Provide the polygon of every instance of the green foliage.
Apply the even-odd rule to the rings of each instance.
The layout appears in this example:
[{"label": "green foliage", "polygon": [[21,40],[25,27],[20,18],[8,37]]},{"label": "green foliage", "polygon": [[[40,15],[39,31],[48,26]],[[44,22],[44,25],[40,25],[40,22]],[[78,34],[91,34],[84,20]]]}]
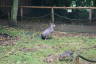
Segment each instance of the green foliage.
[{"label": "green foliage", "polygon": [[[45,3],[49,6],[64,6],[68,7],[73,6],[76,2],[76,6],[78,7],[79,6],[88,6],[86,7],[91,6],[95,6],[96,1],[94,0],[46,0]],[[74,1],[75,3],[73,3]]]}]

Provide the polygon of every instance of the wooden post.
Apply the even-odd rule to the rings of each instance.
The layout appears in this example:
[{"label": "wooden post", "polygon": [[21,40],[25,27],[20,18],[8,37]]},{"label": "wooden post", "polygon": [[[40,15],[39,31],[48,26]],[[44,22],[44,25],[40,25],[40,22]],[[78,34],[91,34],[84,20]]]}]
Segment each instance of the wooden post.
[{"label": "wooden post", "polygon": [[92,9],[89,9],[89,20],[91,24],[92,21]]},{"label": "wooden post", "polygon": [[10,18],[10,12],[8,12],[8,21]]},{"label": "wooden post", "polygon": [[54,23],[54,8],[51,8],[51,15],[52,23]]},{"label": "wooden post", "polygon": [[20,11],[21,20],[22,22],[23,14],[23,8],[21,6]]}]

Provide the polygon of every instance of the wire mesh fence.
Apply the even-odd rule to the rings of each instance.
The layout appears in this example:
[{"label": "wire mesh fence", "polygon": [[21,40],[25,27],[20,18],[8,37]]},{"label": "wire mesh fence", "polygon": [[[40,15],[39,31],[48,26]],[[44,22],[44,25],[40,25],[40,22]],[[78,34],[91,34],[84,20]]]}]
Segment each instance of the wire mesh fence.
[{"label": "wire mesh fence", "polygon": [[[89,22],[89,13],[85,10],[87,9],[81,9],[83,10],[79,11],[76,9],[75,8],[72,12],[68,12],[68,9],[63,9],[59,10],[55,9],[57,10],[54,9],[54,14],[55,22],[61,22],[73,24],[72,23],[74,24],[75,23],[88,24]],[[19,9],[18,16],[19,21],[20,19],[23,20],[31,20],[35,19],[38,20],[36,19],[41,20],[45,20],[46,22],[46,19],[49,19],[49,22],[52,18],[51,17],[51,9],[37,9],[29,8],[31,9],[25,8],[24,7],[23,11],[22,15],[23,14],[21,17],[21,9]],[[11,10],[8,8],[0,8],[0,18],[3,19],[1,18],[9,19],[10,17],[11,12],[10,14]],[[95,23],[95,22],[96,18],[95,20],[96,16],[95,10],[93,10],[92,15],[92,20],[91,24],[94,23]]]},{"label": "wire mesh fence", "polygon": [[[55,23],[61,23],[70,24],[94,24],[95,23],[94,19],[95,21],[95,14],[93,9],[92,18],[92,22],[90,23],[89,16],[89,14],[86,9],[83,9],[79,11],[78,9],[72,9],[72,11],[70,12],[68,12],[68,9],[59,9],[61,10],[57,9],[54,9],[54,15]],[[30,8],[32,9],[25,9],[25,12],[23,8],[23,16],[20,18],[23,20],[27,20],[25,19],[29,20],[33,20],[34,21],[33,19],[40,20],[44,21],[42,20],[46,21],[46,19],[50,21],[52,20],[52,15],[51,17],[52,13],[51,15],[51,9],[34,9]]]},{"label": "wire mesh fence", "polygon": [[[40,20],[44,18],[45,19],[51,19],[51,7],[50,9],[48,8],[41,8],[43,9],[39,8],[34,8],[30,7],[29,9],[29,6],[45,6],[45,4],[53,4],[57,2],[52,1],[38,0],[40,1],[32,0],[19,0],[19,6],[18,19],[24,20],[23,19],[25,20],[26,19],[30,20],[28,19],[32,20],[30,19],[39,19],[37,20],[41,19]],[[89,9],[85,8],[87,9],[84,8],[84,9],[75,8],[77,9],[73,8],[75,9],[68,9],[62,8],[60,9],[54,9],[54,13],[55,21],[59,21],[60,22],[61,21],[65,23],[89,23]],[[11,12],[12,0],[0,0],[0,18],[5,18],[9,19],[11,14]],[[94,9],[92,9],[92,19],[91,17],[92,21],[91,23],[95,23],[96,13],[95,14],[96,10]],[[22,6],[26,6],[28,7],[20,7]],[[59,1],[58,3],[60,3]],[[22,8],[22,10],[20,9]]]},{"label": "wire mesh fence", "polygon": [[[84,32],[96,32],[95,30],[95,26],[90,27],[88,26],[83,26],[86,25],[95,25],[96,23],[96,12],[95,14],[96,10],[94,9],[92,9],[92,20],[90,24],[89,15],[89,9],[85,8],[87,9],[69,9],[65,8],[67,9],[63,8],[59,9],[54,8],[54,23],[57,25],[56,30],[64,31],[68,31],[73,32],[71,31]],[[35,8],[29,7],[28,6],[32,6],[34,4],[39,3],[41,2],[37,2],[33,0],[34,1],[30,0],[20,0],[19,3],[18,18],[18,22],[19,26],[23,26],[25,28],[31,29],[31,28],[38,31],[38,30],[42,30],[47,27],[48,27],[48,24],[52,22],[52,13],[51,8]],[[10,20],[11,11],[11,7],[7,7],[10,6],[12,5],[12,1],[10,0],[0,0],[0,19],[5,20]],[[40,5],[45,2],[42,1],[41,4],[38,5],[42,6],[44,5]],[[27,6],[27,7],[23,8],[25,7],[19,7],[21,6]],[[80,26],[76,26],[77,24]],[[74,26],[72,26],[73,24]],[[69,24],[71,25],[68,25]]]}]

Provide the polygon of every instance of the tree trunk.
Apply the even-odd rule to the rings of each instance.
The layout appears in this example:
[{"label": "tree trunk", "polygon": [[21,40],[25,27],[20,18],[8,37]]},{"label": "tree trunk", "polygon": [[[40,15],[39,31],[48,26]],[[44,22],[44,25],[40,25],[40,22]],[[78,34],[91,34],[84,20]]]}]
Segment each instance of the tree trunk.
[{"label": "tree trunk", "polygon": [[11,19],[9,23],[10,26],[17,26],[17,20],[18,8],[18,1],[20,0],[13,0],[13,4],[11,10]]}]

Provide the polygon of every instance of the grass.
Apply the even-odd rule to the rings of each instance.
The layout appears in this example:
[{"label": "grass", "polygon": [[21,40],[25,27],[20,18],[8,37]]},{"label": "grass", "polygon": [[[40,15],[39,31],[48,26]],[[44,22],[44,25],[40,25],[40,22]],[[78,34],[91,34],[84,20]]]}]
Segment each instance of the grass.
[{"label": "grass", "polygon": [[[17,40],[15,45],[1,46],[0,47],[0,64],[47,64],[47,63],[43,61],[45,57],[46,57],[51,54],[57,55],[67,50],[72,50],[76,52],[78,50],[80,50],[80,54],[84,56],[85,57],[93,59],[94,57],[96,60],[96,52],[94,48],[92,50],[90,47],[96,45],[96,38],[91,38],[82,36],[78,37],[61,37],[63,38],[54,37],[53,39],[49,40],[44,40],[40,39],[39,32],[34,33],[32,32],[26,31],[22,29],[8,28],[10,27],[5,28],[7,27],[1,27],[0,29],[0,33],[7,33],[13,36],[18,36],[20,38],[18,41]],[[62,61],[63,62],[57,61],[52,63],[53,64],[72,64],[72,62],[68,62]],[[25,50],[21,51],[20,49],[23,49],[24,48],[33,49],[31,50]],[[91,49],[81,49],[83,48],[89,48]]]}]

